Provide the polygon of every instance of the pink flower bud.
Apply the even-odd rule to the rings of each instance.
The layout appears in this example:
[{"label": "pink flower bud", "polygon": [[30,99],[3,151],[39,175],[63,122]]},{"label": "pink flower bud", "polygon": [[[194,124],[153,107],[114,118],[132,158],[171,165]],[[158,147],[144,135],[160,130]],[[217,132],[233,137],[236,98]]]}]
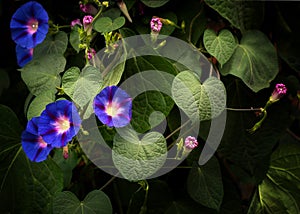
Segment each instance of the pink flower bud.
[{"label": "pink flower bud", "polygon": [[285,85],[281,83],[278,84],[277,83],[270,98],[270,102],[271,100],[272,102],[276,101],[280,99],[287,93],[287,89]]},{"label": "pink flower bud", "polygon": [[185,139],[184,146],[185,148],[189,150],[192,150],[198,146],[198,142],[196,138],[191,136],[189,136]]},{"label": "pink flower bud", "polygon": [[75,27],[73,26],[78,25],[82,26],[80,19],[76,19],[71,22],[71,27]]},{"label": "pink flower bud", "polygon": [[150,22],[150,25],[152,32],[159,33],[162,27],[162,23],[160,19],[161,18],[155,17],[153,17]]}]

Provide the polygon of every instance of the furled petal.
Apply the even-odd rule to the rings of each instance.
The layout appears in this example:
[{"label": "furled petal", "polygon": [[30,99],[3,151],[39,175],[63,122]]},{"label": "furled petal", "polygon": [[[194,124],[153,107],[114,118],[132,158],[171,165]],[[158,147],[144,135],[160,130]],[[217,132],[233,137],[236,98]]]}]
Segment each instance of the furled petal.
[{"label": "furled petal", "polygon": [[47,159],[47,157],[52,149],[51,145],[46,143],[41,136],[38,135],[38,124],[39,118],[35,117],[28,122],[25,132],[24,130],[21,137],[22,145],[22,147],[25,153],[30,160],[35,162],[39,162],[43,161]]},{"label": "furled petal", "polygon": [[25,48],[32,48],[43,41],[45,38],[49,27],[48,22],[49,18],[47,13],[42,6],[38,3],[34,1],[30,1],[19,8],[13,15],[10,24],[12,38],[15,42],[17,44]]},{"label": "furled petal", "polygon": [[94,110],[96,115],[101,122],[106,125],[110,127],[123,127],[129,124],[132,116],[132,99],[124,90],[120,89],[116,86],[108,86],[101,91],[94,99]]},{"label": "furled petal", "polygon": [[32,60],[33,55],[33,51],[32,47],[31,49],[24,48],[18,45],[16,47],[17,62],[20,67],[21,67],[25,66],[28,62]]},{"label": "furled petal", "polygon": [[81,120],[75,105],[71,102],[67,100],[61,100],[54,102],[47,105],[45,110],[42,112],[40,117],[38,131],[45,141],[50,144],[54,147],[60,148],[65,146],[78,132],[81,124]]}]

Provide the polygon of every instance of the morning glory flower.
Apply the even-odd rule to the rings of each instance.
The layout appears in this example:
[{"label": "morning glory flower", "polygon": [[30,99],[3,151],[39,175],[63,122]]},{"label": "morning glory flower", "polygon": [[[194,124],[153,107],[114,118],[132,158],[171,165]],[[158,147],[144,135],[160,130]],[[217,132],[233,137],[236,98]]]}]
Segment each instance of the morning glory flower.
[{"label": "morning glory flower", "polygon": [[21,67],[25,66],[28,62],[32,60],[33,54],[33,48],[24,48],[19,45],[17,45],[16,48],[17,62],[20,67]]},{"label": "morning glory flower", "polygon": [[192,150],[198,146],[198,142],[196,138],[191,136],[189,136],[185,139],[184,146],[185,148],[189,150]]},{"label": "morning glory flower", "polygon": [[40,4],[34,1],[30,1],[19,8],[13,15],[10,24],[11,31],[12,37],[16,44],[28,49],[33,48],[44,40],[48,31],[49,26],[48,23],[48,14]]},{"label": "morning glory flower", "polygon": [[157,33],[159,33],[162,27],[162,23],[159,17],[153,17],[150,22],[150,25],[152,32]]},{"label": "morning glory flower", "polygon": [[39,133],[47,143],[52,145],[52,147],[60,148],[66,146],[68,142],[72,140],[72,139],[78,132],[80,128],[81,120],[75,105],[71,102],[67,100],[61,100],[54,102],[47,105],[45,110],[41,114],[39,121],[38,128]]},{"label": "morning glory flower", "polygon": [[123,127],[129,124],[132,116],[132,99],[125,91],[121,89],[116,86],[107,86],[95,97],[94,102],[94,110],[96,115],[101,122],[106,125],[110,127]]},{"label": "morning glory flower", "polygon": [[277,101],[283,97],[287,92],[287,89],[285,85],[281,83],[278,84],[277,83],[270,98],[270,101],[273,102]]},{"label": "morning glory flower", "polygon": [[49,144],[46,143],[43,139],[38,133],[38,124],[39,118],[37,117],[33,117],[27,124],[26,130],[22,133],[21,139],[22,145],[23,150],[27,156],[30,160],[36,162],[40,162],[46,160],[49,154],[53,147]]}]

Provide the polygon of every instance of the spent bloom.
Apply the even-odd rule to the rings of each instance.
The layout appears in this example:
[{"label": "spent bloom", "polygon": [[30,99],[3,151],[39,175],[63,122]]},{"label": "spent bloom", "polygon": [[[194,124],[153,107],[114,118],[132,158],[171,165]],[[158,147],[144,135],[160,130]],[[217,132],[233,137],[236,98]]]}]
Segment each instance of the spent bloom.
[{"label": "spent bloom", "polygon": [[283,97],[287,92],[287,89],[285,85],[281,83],[278,84],[277,83],[270,98],[270,101],[273,102],[277,101]]},{"label": "spent bloom", "polygon": [[153,17],[150,22],[151,31],[154,33],[159,33],[162,27],[162,23],[159,17]]},{"label": "spent bloom", "polygon": [[95,56],[96,52],[93,48],[89,48],[87,52],[88,61],[89,60],[90,60]]},{"label": "spent bloom", "polygon": [[26,130],[22,132],[21,141],[23,150],[27,156],[30,160],[36,162],[40,162],[46,160],[49,154],[53,147],[49,144],[44,141],[42,137],[38,134],[38,127],[39,117],[33,117],[27,124]]},{"label": "spent bloom", "polygon": [[96,8],[91,4],[90,3],[84,4],[81,2],[79,2],[80,10],[85,13],[93,15],[96,15],[98,11],[98,9]]},{"label": "spent bloom", "polygon": [[184,143],[184,147],[189,150],[192,150],[198,146],[198,142],[196,138],[191,136],[189,136],[185,139]]},{"label": "spent bloom", "polygon": [[72,26],[70,27],[74,27],[76,25],[82,26],[80,19],[76,19],[72,21],[70,25]]},{"label": "spent bloom", "polygon": [[71,102],[67,100],[58,100],[58,101],[48,104],[45,109],[41,114],[39,121],[38,128],[39,133],[47,143],[52,145],[52,147],[60,148],[65,146],[78,132],[81,124],[81,120],[75,105]]},{"label": "spent bloom", "polygon": [[27,49],[33,48],[38,44],[42,42],[45,38],[49,28],[48,21],[49,18],[47,13],[42,6],[38,3],[34,1],[30,1],[21,6],[13,15],[10,24],[12,38],[16,44],[24,48],[29,48]]},{"label": "spent bloom", "polygon": [[125,91],[121,89],[116,86],[107,86],[95,97],[94,102],[94,110],[96,115],[101,122],[106,125],[110,127],[123,127],[129,124],[132,116],[132,99]]}]

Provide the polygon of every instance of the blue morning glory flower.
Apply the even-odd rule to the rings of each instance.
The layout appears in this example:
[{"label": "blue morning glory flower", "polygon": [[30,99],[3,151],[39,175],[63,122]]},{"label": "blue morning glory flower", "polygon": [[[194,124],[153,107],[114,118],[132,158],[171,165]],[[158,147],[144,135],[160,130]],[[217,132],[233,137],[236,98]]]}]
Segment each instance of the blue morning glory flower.
[{"label": "blue morning glory flower", "polygon": [[29,48],[31,49],[24,48],[19,45],[16,46],[17,62],[20,67],[21,67],[25,66],[28,62],[32,60],[33,54],[33,48]]},{"label": "blue morning glory flower", "polygon": [[47,143],[52,145],[52,147],[60,148],[66,146],[68,142],[72,140],[72,139],[78,132],[80,128],[81,124],[81,120],[75,105],[71,102],[67,100],[60,100],[55,102],[54,102],[47,105],[45,110],[41,114],[39,121],[38,128],[39,133]]},{"label": "blue morning glory flower", "polygon": [[38,124],[39,118],[37,117],[33,117],[28,123],[25,131],[23,131],[21,138],[23,151],[24,151],[27,156],[30,160],[35,162],[39,162],[43,161],[47,159],[47,157],[52,149],[51,145],[46,143],[43,139],[38,133]]},{"label": "blue morning glory flower", "polygon": [[12,38],[15,42],[17,44],[25,48],[32,48],[43,41],[45,38],[49,28],[48,21],[49,18],[47,13],[42,6],[38,3],[34,1],[29,1],[31,2],[26,3],[19,8],[13,15],[10,24]]},{"label": "blue morning glory flower", "polygon": [[101,122],[106,125],[110,127],[123,127],[129,124],[132,116],[132,99],[125,91],[121,89],[116,86],[108,86],[101,91],[94,99],[94,110],[96,115]]}]

